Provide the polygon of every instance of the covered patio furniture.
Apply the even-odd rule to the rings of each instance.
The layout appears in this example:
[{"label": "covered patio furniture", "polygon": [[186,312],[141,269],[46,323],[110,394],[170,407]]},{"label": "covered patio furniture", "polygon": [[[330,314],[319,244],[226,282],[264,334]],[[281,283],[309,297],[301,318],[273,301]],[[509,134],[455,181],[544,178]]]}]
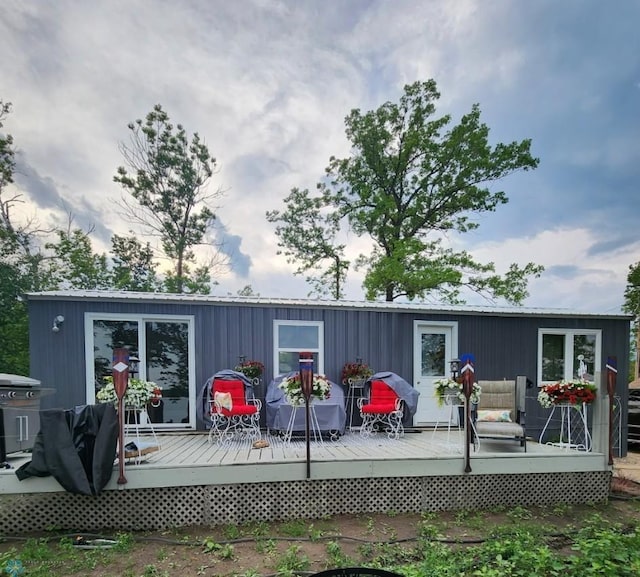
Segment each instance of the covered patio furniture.
[{"label": "covered patio furniture", "polygon": [[209,410],[211,421],[211,427],[208,438],[211,443],[216,436],[218,443],[225,443],[236,437],[242,438],[257,439],[261,436],[259,422],[262,403],[253,397],[252,389],[247,386],[246,379],[236,378],[232,375],[226,374],[219,374],[211,379],[210,390]]},{"label": "covered patio furniture", "polygon": [[519,377],[515,380],[478,381],[481,391],[478,405],[473,411],[474,428],[478,438],[510,441],[516,441],[526,450],[525,409],[525,392],[527,385],[527,377]]},{"label": "covered patio furniture", "polygon": [[[286,378],[296,374],[296,371],[276,376],[269,384],[266,393],[266,417],[267,429],[271,432],[276,432],[284,435],[288,433],[295,435],[305,434],[305,410],[297,410],[288,403],[284,391],[277,386]],[[334,439],[344,434],[346,425],[346,417],[344,392],[342,387],[330,381],[330,396],[326,399],[313,399],[313,405],[316,422],[313,429],[319,429],[321,435]]]}]

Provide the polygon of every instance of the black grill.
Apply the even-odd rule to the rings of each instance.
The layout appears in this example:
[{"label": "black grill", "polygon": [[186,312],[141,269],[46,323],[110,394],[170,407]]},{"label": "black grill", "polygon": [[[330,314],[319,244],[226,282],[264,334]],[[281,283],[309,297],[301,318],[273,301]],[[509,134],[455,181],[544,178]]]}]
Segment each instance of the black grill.
[{"label": "black grill", "polygon": [[0,373],[0,466],[7,466],[7,455],[13,453],[31,449],[39,429],[39,420],[40,400],[43,395],[50,393],[51,389],[43,388],[38,380],[18,375]]}]

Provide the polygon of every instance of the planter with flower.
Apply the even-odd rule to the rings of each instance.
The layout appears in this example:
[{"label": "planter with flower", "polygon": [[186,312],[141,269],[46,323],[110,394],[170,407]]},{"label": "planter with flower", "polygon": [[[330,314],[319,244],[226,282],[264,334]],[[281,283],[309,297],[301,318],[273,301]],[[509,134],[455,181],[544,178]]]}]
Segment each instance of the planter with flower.
[{"label": "planter with flower", "polygon": [[[156,383],[135,378],[130,378],[127,387],[124,398],[125,407],[133,409],[143,409],[149,402],[154,408],[158,406],[162,398],[162,390]],[[106,384],[97,392],[96,397],[99,402],[106,403],[112,402],[117,405],[118,402],[112,377],[108,376],[104,378]]]},{"label": "planter with flower", "polygon": [[362,382],[362,383],[371,377],[374,373],[372,369],[368,365],[361,362],[357,362],[355,363],[346,363],[343,367],[341,373],[341,382],[346,385]]},{"label": "planter with flower", "polygon": [[538,401],[543,408],[550,408],[556,405],[572,405],[578,407],[583,405],[592,403],[596,398],[597,386],[590,382],[582,380],[565,381],[563,380],[556,383],[543,385],[538,394]]},{"label": "planter with flower", "polygon": [[243,374],[250,379],[255,380],[260,380],[264,372],[264,366],[261,362],[254,360],[250,360],[246,361],[243,361],[234,367],[234,370]]},{"label": "planter with flower", "polygon": [[[289,403],[294,406],[299,406],[304,405],[305,401],[302,389],[302,385],[299,371],[282,380],[278,386],[284,393]],[[316,400],[323,400],[330,397],[331,384],[324,375],[314,374],[313,377],[312,391],[310,401]]]},{"label": "planter with flower", "polygon": [[[464,404],[465,398],[462,384],[451,378],[442,378],[434,381],[434,391],[439,406]],[[481,393],[481,388],[477,383],[473,383],[473,387],[470,399],[471,404],[478,404]]]}]

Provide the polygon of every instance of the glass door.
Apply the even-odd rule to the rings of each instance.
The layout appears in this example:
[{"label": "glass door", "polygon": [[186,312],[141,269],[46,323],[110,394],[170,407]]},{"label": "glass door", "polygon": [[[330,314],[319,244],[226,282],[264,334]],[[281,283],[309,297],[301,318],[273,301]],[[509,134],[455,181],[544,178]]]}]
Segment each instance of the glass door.
[{"label": "glass door", "polygon": [[87,400],[90,404],[95,401],[96,392],[104,385],[104,377],[110,376],[114,349],[123,348],[139,358],[138,371],[129,376],[156,383],[162,390],[162,400],[147,406],[148,418],[156,428],[195,428],[195,385],[193,372],[191,320],[182,318],[116,318],[110,315],[91,315],[86,319],[87,333],[88,381]]},{"label": "glass door", "polygon": [[450,361],[455,357],[457,350],[453,342],[454,326],[449,324],[437,325],[418,324],[416,328],[414,339],[414,386],[420,393],[417,410],[414,416],[414,425],[434,424],[448,419],[449,407],[439,407],[435,395],[434,380],[449,377]]}]

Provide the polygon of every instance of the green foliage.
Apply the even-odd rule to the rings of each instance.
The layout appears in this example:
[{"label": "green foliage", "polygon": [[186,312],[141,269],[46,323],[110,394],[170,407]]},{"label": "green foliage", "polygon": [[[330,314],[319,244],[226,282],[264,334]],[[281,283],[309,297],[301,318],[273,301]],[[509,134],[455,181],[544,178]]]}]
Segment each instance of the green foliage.
[{"label": "green foliage", "polygon": [[294,545],[287,548],[283,555],[278,560],[276,564],[276,570],[277,574],[286,577],[291,576],[309,569],[311,562],[308,556],[302,552],[301,546]]},{"label": "green foliage", "polygon": [[249,530],[250,534],[256,538],[263,538],[269,536],[270,532],[270,528],[269,524],[263,521],[259,521],[252,525]]},{"label": "green foliage", "polygon": [[344,553],[340,545],[337,541],[329,541],[326,546],[326,550],[329,558],[327,562],[327,568],[349,567],[354,565],[354,560]]},{"label": "green foliage", "polygon": [[640,261],[628,267],[627,284],[624,294],[624,298],[623,311],[634,316],[634,330],[631,338],[634,343],[633,349],[635,349],[631,355],[631,365],[628,380],[632,381],[638,373],[637,367],[635,366],[637,353],[640,349],[640,324]]},{"label": "green foliage", "polygon": [[625,289],[624,296],[625,301],[622,309],[629,314],[633,315],[637,320],[640,316],[640,262],[638,262],[629,266],[627,278],[627,285]]},{"label": "green foliage", "polygon": [[[373,251],[356,259],[356,266],[366,269],[364,284],[367,300],[383,296],[388,302],[400,297],[412,299],[434,295],[450,302],[461,302],[461,291],[465,288],[493,298],[502,298],[511,303],[521,303],[527,295],[527,277],[540,275],[543,268],[530,262],[522,268],[514,263],[503,276],[496,274],[494,263],[478,263],[466,251],[456,252],[442,245],[444,234],[469,232],[479,226],[475,218],[508,202],[506,193],[490,189],[491,184],[515,172],[534,169],[539,161],[530,154],[530,140],[490,146],[488,128],[480,119],[480,109],[477,104],[453,127],[450,116],[435,117],[435,104],[440,96],[433,80],[406,85],[399,103],[387,102],[375,110],[364,113],[355,108],[345,119],[346,134],[351,143],[351,155],[347,158],[331,158],[317,196],[295,189],[287,199],[287,212],[281,215],[277,210],[266,214],[269,221],[282,223],[276,231],[285,255],[291,260],[302,263],[297,272],[305,271],[321,258],[330,258],[331,250],[343,251],[344,246],[335,244],[335,235],[341,221],[346,220],[354,233],[372,239]],[[346,274],[346,263],[339,274]]]},{"label": "green foliage", "polygon": [[301,537],[307,535],[307,526],[304,521],[300,520],[293,520],[285,523],[281,526],[281,530],[282,534],[291,537]]},{"label": "green foliage", "polygon": [[13,548],[7,551],[0,552],[0,574],[10,574],[9,571],[13,566],[17,569],[23,565],[15,549]]},{"label": "green foliage", "polygon": [[287,207],[283,213],[277,210],[266,212],[268,222],[279,223],[275,230],[280,248],[276,254],[285,254],[288,263],[300,263],[294,274],[298,275],[307,274],[306,280],[312,287],[311,293],[320,296],[328,295],[337,300],[343,298],[344,292],[343,288],[349,263],[344,257],[344,245],[337,244],[336,237],[340,228],[340,220],[337,213],[323,211],[323,202],[321,198],[312,198],[307,189],[301,190],[294,187],[284,201]]},{"label": "green foliage", "polygon": [[67,288],[86,289],[106,289],[111,287],[111,275],[107,263],[106,255],[94,253],[89,235],[79,229],[69,231],[57,230],[56,234],[58,238],[57,243],[48,243],[44,246],[52,251],[54,258],[51,272],[58,280],[58,284]]},{"label": "green foliage", "polygon": [[216,216],[208,203],[220,192],[212,194],[206,192],[207,185],[215,169],[216,161],[209,153],[207,146],[195,132],[190,140],[182,125],[172,126],[168,114],[157,104],[144,120],[139,119],[129,124],[130,145],[122,144],[120,148],[127,166],[119,166],[114,178],[140,205],[134,208],[123,199],[128,218],[159,238],[164,255],[174,262],[174,269],[168,278],[166,288],[172,292],[209,292],[209,275],[206,267],[199,267],[190,272],[188,265],[196,262],[194,247],[205,243],[206,236]]},{"label": "green foliage", "polygon": [[571,574],[589,576],[633,577],[640,574],[640,559],[638,555],[640,548],[640,531],[637,527],[628,533],[622,532],[620,527],[612,527],[600,522],[591,526],[587,526],[580,530],[572,549],[578,553],[569,558]]},{"label": "green foliage", "polygon": [[274,554],[277,548],[276,542],[272,539],[261,539],[256,541],[256,551],[262,554],[266,555],[270,555]]},{"label": "green foliage", "polygon": [[116,235],[111,238],[112,246],[113,261],[112,270],[112,285],[114,289],[121,290],[147,292],[156,292],[160,290],[161,284],[157,275],[157,264],[153,260],[153,251],[149,243],[143,244],[134,236],[127,237]]},{"label": "green foliage", "polygon": [[[13,137],[9,134],[5,134],[0,130],[0,192],[1,193],[5,186],[13,182],[13,173],[15,169],[15,154],[13,146]],[[10,114],[12,105],[0,99],[0,128],[3,128],[5,118]]]},{"label": "green foliage", "polygon": [[18,268],[0,262],[0,365],[4,372],[25,375],[29,374],[29,362],[28,317],[26,304],[20,297],[22,290],[22,279]]},{"label": "green foliage", "polygon": [[242,533],[239,526],[235,524],[224,525],[223,532],[224,535],[227,540],[233,540],[237,539],[241,537]]}]

